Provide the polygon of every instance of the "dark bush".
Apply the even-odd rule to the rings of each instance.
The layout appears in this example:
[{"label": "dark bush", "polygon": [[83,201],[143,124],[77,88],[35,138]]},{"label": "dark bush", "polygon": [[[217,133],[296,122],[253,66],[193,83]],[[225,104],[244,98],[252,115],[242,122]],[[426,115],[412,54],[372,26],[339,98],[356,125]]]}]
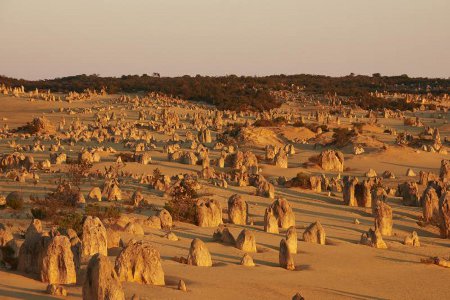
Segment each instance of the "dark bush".
[{"label": "dark bush", "polygon": [[336,128],[333,135],[334,143],[338,148],[344,147],[350,143],[351,142],[351,138],[355,136],[356,134],[354,130],[351,130],[347,128]]},{"label": "dark bush", "polygon": [[82,227],[84,218],[82,214],[73,212],[75,213],[70,213],[64,214],[60,216],[54,220],[54,224],[58,226],[58,230],[62,233],[66,233],[68,229],[72,229],[76,231],[78,235],[81,235],[82,231]]},{"label": "dark bush", "polygon": [[120,207],[115,205],[113,206],[102,206],[94,204],[90,204],[86,207],[85,211],[86,215],[91,215],[89,216],[97,217],[102,220],[107,219],[116,219],[116,220],[120,218],[122,212]]},{"label": "dark bush", "polygon": [[305,189],[310,188],[310,175],[302,172],[298,172],[296,176],[287,182],[286,182],[285,186],[288,187],[298,187],[303,188]]},{"label": "dark bush", "polygon": [[45,199],[47,203],[56,207],[75,207],[77,203],[79,188],[72,185],[67,181],[62,180],[54,191],[46,195]]},{"label": "dark bush", "polygon": [[58,200],[54,197],[49,197],[47,194],[46,197],[42,199],[34,195],[30,195],[30,200],[34,206],[31,210],[33,217],[42,220],[49,220],[53,221],[60,217],[60,216],[65,214],[69,212],[74,212],[74,207],[65,205],[65,202],[60,199]]},{"label": "dark bush", "polygon": [[3,247],[0,247],[1,254],[3,262],[9,264],[13,270],[17,268],[18,261],[18,257],[17,257],[14,249],[11,243],[13,240],[9,242]]},{"label": "dark bush", "polygon": [[33,218],[41,220],[45,220],[45,219],[49,218],[50,214],[48,208],[42,207],[36,207],[31,209],[31,213],[33,217]]},{"label": "dark bush", "polygon": [[291,89],[296,91],[297,87],[304,87],[303,92],[312,95],[337,95],[348,98],[343,104],[355,104],[367,109],[378,109],[387,108],[394,109],[411,110],[414,104],[408,103],[403,99],[390,100],[374,97],[369,93],[377,91],[384,91],[392,93],[436,94],[450,93],[450,80],[437,78],[411,78],[407,76],[365,76],[359,75],[336,77],[303,74],[291,75],[274,75],[261,77],[249,76],[238,76],[234,75],[213,77],[209,76],[197,76],[165,77],[142,75],[126,75],[119,77],[103,77],[84,74],[59,78],[33,81],[10,78],[0,75],[0,82],[10,86],[24,86],[26,90],[32,90],[36,88],[44,90],[50,89],[56,92],[82,91],[89,89],[98,91],[104,87],[111,93],[157,92],[192,101],[200,101],[215,105],[220,109],[243,110],[267,110],[281,106],[281,101],[274,95],[274,91],[287,90]]},{"label": "dark bush", "polygon": [[306,124],[304,122],[300,121],[295,121],[297,122],[294,122],[292,126],[295,127],[305,127]]},{"label": "dark bush", "polygon": [[166,203],[165,208],[169,211],[172,216],[174,220],[180,221],[184,221],[194,223],[195,221],[195,208],[196,198],[198,197],[197,190],[198,183],[195,178],[188,177],[174,184],[171,189],[170,193],[171,199]]},{"label": "dark bush", "polygon": [[253,126],[258,127],[275,127],[282,126],[287,124],[287,120],[283,117],[278,117],[272,120],[263,120],[263,119],[255,121],[253,124]]}]

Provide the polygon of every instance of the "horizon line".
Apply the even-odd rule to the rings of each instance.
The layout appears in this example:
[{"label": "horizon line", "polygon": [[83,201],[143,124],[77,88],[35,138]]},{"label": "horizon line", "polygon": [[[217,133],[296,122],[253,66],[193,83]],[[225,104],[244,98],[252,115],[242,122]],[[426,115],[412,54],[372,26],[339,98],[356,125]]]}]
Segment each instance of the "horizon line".
[{"label": "horizon line", "polygon": [[[49,77],[45,78],[29,79],[22,77],[16,77],[4,74],[0,74],[1,77],[17,80],[32,81],[48,81],[72,77],[83,76],[93,76],[101,78],[111,78],[120,79],[124,76],[137,76],[141,77],[145,76],[156,78],[176,78],[189,77],[194,78],[198,76],[203,77],[219,78],[235,76],[239,78],[243,77],[246,78],[260,78],[276,76],[316,76],[334,78],[341,78],[353,76],[354,77],[360,76],[369,77],[375,77],[374,74],[379,74],[379,77],[405,77],[413,79],[421,79],[419,78],[427,79],[446,80],[450,80],[450,77],[441,77],[417,76],[411,76],[405,73],[399,74],[382,74],[378,72],[375,72],[371,74],[359,74],[351,72],[350,74],[344,75],[333,75],[310,73],[276,73],[260,75],[232,74],[190,74],[162,76],[160,72],[150,72],[152,73],[132,74],[110,75],[104,75],[97,73],[88,74],[84,73],[78,74]],[[159,76],[155,76],[155,74],[159,74]]]}]

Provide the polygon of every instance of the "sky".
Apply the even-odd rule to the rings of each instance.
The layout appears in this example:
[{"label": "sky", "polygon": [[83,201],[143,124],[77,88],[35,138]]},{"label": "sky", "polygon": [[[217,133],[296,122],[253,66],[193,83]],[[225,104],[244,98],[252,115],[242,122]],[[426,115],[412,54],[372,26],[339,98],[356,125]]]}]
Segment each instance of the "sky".
[{"label": "sky", "polygon": [[29,79],[46,79],[81,74],[98,74],[102,76],[115,76],[159,72],[161,76],[202,75],[223,75],[318,74],[341,76],[352,73],[363,74],[402,75],[450,78],[450,0],[0,0],[0,75]]}]

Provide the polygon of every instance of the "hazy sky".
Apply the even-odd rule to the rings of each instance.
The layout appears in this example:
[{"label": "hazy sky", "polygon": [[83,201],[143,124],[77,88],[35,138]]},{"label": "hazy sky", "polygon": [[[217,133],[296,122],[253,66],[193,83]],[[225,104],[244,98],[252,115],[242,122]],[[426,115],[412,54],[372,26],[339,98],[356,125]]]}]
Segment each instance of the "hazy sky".
[{"label": "hazy sky", "polygon": [[404,74],[415,76],[450,77],[450,0],[78,0],[0,0],[0,74],[28,79],[49,78],[80,74],[121,75],[160,72],[162,76],[173,76],[186,74],[219,75],[229,74],[246,75],[287,74],[305,73],[335,75],[382,73],[387,75]]}]

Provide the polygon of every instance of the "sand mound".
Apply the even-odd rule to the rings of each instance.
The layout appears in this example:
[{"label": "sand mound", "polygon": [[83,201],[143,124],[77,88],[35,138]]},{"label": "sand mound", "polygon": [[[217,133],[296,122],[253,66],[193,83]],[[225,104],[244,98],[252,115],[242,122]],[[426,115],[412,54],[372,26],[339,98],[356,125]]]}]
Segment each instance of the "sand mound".
[{"label": "sand mound", "polygon": [[265,147],[266,145],[279,146],[283,145],[282,141],[278,138],[275,132],[271,130],[266,128],[249,127],[245,127],[240,130],[238,136],[238,140],[247,146]]},{"label": "sand mound", "polygon": [[369,148],[376,148],[381,149],[384,145],[384,143],[372,137],[359,134],[357,134],[357,135],[351,138],[351,144],[354,145],[358,145]]},{"label": "sand mound", "polygon": [[306,140],[308,140],[315,137],[317,135],[308,128],[304,127],[287,127],[282,129],[280,133],[287,139],[291,142]]},{"label": "sand mound", "polygon": [[378,125],[374,124],[364,123],[362,124],[358,124],[356,127],[361,131],[359,132],[368,133],[383,133],[384,131],[384,129]]}]

